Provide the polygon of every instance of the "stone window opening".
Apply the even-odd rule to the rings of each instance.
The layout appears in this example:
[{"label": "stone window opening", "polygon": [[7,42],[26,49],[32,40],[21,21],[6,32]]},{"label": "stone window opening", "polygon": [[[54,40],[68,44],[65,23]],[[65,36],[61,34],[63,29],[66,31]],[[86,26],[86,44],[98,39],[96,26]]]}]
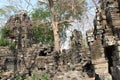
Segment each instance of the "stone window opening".
[{"label": "stone window opening", "polygon": [[40,51],[39,56],[47,56],[47,53],[43,52],[45,51]]}]

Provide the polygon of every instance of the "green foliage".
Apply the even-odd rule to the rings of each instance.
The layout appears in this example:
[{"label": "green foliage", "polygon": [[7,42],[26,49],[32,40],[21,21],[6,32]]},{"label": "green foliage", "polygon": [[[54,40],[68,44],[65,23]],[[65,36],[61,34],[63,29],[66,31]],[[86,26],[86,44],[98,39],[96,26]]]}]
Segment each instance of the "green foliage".
[{"label": "green foliage", "polygon": [[25,76],[19,76],[17,73],[14,80],[25,80]]},{"label": "green foliage", "polygon": [[7,40],[6,39],[7,35],[8,37],[8,32],[9,30],[5,27],[1,29],[0,36],[1,34],[0,42],[0,46],[7,46],[8,44]]},{"label": "green foliage", "polygon": [[[36,8],[31,14],[33,21],[35,22],[33,26],[33,35],[35,43],[39,43],[40,42],[44,44],[48,44],[53,45],[54,41],[53,43],[54,40],[52,27],[51,27],[49,22],[50,18],[50,13],[48,9],[49,8],[43,8],[45,9],[41,8]],[[45,23],[42,24],[41,20],[42,21],[46,23],[44,24]],[[37,23],[38,21],[41,22],[41,23]]]},{"label": "green foliage", "polygon": [[33,27],[33,34],[35,43],[43,42],[41,43],[46,44],[51,44],[52,45],[54,40],[53,33],[52,29],[51,29],[48,27],[43,26],[43,27],[40,26],[36,27],[37,26]]},{"label": "green foliage", "polygon": [[8,45],[10,50],[14,50],[15,44],[14,42],[10,42],[12,43],[8,43],[10,44]]},{"label": "green foliage", "polygon": [[31,77],[32,79],[33,80],[41,80],[34,74],[33,73]]},{"label": "green foliage", "polygon": [[48,80],[48,74],[46,72],[42,71],[40,71],[41,76],[39,77],[38,77],[34,74],[33,73],[31,77],[32,79],[33,80]]},{"label": "green foliage", "polygon": [[42,72],[41,70],[42,77],[41,75],[41,80],[48,80],[48,74],[46,72]]},{"label": "green foliage", "polygon": [[0,41],[0,46],[7,46],[7,44],[8,44],[6,39],[5,38],[1,38]]},{"label": "green foliage", "polygon": [[45,9],[41,8],[38,8],[34,9],[34,10],[31,14],[33,20],[48,20],[50,17],[50,13],[48,8],[43,8]]},{"label": "green foliage", "polygon": [[[32,80],[51,80],[49,79],[48,78],[48,74],[46,72],[40,71],[40,75],[41,74],[39,77],[34,74],[32,74],[31,79]],[[21,76],[17,74],[16,73],[14,80],[26,80],[26,76],[24,75],[25,76]]]},{"label": "green foliage", "polygon": [[[52,44],[53,45],[54,44],[54,40],[53,31],[51,26],[49,22],[50,18],[50,13],[47,7],[43,8],[45,9],[41,8],[38,8],[34,10],[31,14],[33,20],[37,22],[38,21],[43,21],[46,23],[44,24],[40,24],[38,23],[34,24],[33,30],[33,34],[35,43],[43,42],[41,43],[46,44]],[[65,40],[66,36],[65,31],[71,24],[67,22],[64,22],[64,24],[60,24],[59,27],[59,33],[61,42],[62,44]],[[62,20],[62,17],[61,18]]]},{"label": "green foliage", "polygon": [[9,30],[5,27],[4,26],[1,30],[1,38],[6,38],[8,35]]},{"label": "green foliage", "polygon": [[6,39],[9,35],[8,36],[9,30],[5,27],[4,26],[1,30],[0,35],[1,35],[0,42],[0,46],[7,46],[8,45],[10,50],[13,50],[15,45],[15,43],[11,42],[12,43],[8,43]]}]

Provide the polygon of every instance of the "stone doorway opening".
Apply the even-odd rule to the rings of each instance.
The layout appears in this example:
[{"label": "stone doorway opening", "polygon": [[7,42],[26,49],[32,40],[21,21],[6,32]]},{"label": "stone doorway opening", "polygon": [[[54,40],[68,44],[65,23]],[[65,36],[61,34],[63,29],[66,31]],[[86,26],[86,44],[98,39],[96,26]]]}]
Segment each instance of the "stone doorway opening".
[{"label": "stone doorway opening", "polygon": [[113,45],[111,46],[105,47],[105,57],[108,61],[108,70],[111,75],[112,73],[111,69],[114,65],[113,60],[115,56],[117,56],[115,53],[115,46]]}]

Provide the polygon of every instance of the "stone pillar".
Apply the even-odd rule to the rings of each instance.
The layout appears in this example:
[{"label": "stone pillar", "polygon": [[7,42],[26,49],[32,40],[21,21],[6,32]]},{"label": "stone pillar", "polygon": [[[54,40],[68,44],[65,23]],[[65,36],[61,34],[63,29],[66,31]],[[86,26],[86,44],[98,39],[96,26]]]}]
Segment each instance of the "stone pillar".
[{"label": "stone pillar", "polygon": [[113,78],[113,80],[120,80],[120,40],[118,40],[116,46],[116,48],[113,54],[114,54],[113,57],[113,66],[111,68],[111,74]]}]

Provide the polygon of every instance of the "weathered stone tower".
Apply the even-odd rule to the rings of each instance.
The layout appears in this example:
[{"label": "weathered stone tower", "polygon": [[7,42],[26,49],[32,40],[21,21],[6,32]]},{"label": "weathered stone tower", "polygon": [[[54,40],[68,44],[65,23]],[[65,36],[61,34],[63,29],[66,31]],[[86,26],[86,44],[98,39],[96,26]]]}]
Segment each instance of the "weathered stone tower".
[{"label": "weathered stone tower", "polygon": [[[93,63],[95,67],[95,71],[97,75],[102,75],[103,72],[104,74],[104,70],[106,74],[110,73],[111,75],[113,80],[120,80],[120,68],[119,70],[120,66],[119,61],[120,55],[119,57],[120,53],[120,47],[119,49],[120,41],[120,1],[118,0],[99,0],[98,5],[96,9],[96,15],[94,21],[94,30],[93,32],[91,31],[92,34],[94,34],[94,40],[95,38],[94,42],[92,39],[93,44],[92,45],[88,44],[89,45],[91,52],[92,55],[93,53],[93,57],[97,56],[96,61],[93,61]],[[87,34],[87,38],[89,38],[89,37]],[[92,41],[90,41],[88,40],[88,43]],[[97,54],[100,53],[100,55]],[[86,33],[88,34],[90,33]],[[94,60],[93,58],[92,60]],[[101,71],[100,69],[101,67]],[[107,70],[108,68],[108,72]],[[91,48],[92,47],[94,48]],[[100,76],[99,77],[100,79]]]},{"label": "weathered stone tower", "polygon": [[24,48],[25,48],[31,45],[33,36],[32,35],[32,20],[31,22],[29,15],[28,17],[27,13],[21,13],[19,14],[18,14],[11,16],[9,20],[7,21],[6,26],[7,27],[9,31],[9,35],[8,40],[10,41],[14,41],[16,43],[16,47],[17,49]]},{"label": "weathered stone tower", "polygon": [[[13,47],[14,48],[8,57],[7,59],[6,56],[1,56],[6,59],[5,66],[7,66],[7,70],[9,70],[16,71],[21,69],[19,68],[23,68],[25,67],[25,62],[24,64],[25,58],[28,55],[26,51],[27,51],[27,48],[31,47],[32,43],[32,37],[33,39],[32,32],[32,20],[31,22],[29,15],[28,17],[27,13],[23,13],[25,12],[17,14],[16,14],[10,17],[5,26],[8,30],[9,31],[8,33],[7,40],[9,44],[14,44]],[[14,66],[12,67],[9,66]],[[22,67],[23,65],[24,67]],[[13,57],[10,57],[11,56]]]}]

